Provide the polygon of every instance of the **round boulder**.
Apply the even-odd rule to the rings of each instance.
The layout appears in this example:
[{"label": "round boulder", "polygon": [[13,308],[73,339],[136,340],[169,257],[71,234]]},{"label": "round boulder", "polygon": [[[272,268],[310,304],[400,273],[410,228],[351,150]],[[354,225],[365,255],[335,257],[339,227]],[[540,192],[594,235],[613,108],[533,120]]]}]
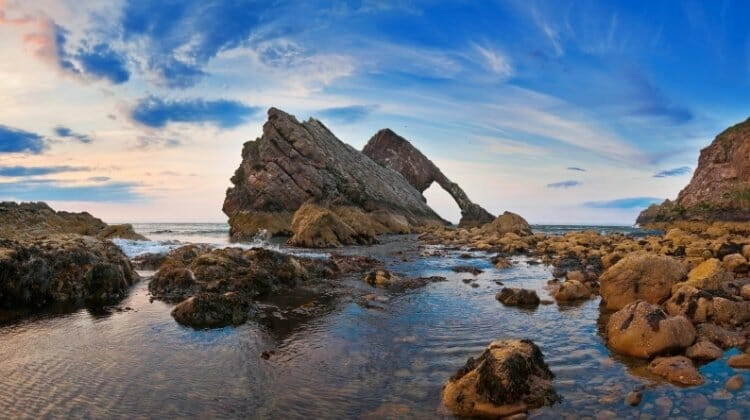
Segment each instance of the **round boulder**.
[{"label": "round boulder", "polygon": [[644,252],[637,252],[628,255],[604,272],[600,278],[600,292],[608,310],[618,310],[632,302],[640,300],[655,304],[660,303],[669,297],[672,286],[682,280],[687,272],[686,267],[679,261],[670,257],[651,254]]},{"label": "round boulder", "polygon": [[696,333],[694,327],[688,319],[682,316],[669,317],[659,306],[643,301],[637,301],[629,304],[611,316],[607,326],[607,345],[613,350],[619,353],[641,358],[650,358],[661,354],[680,351],[688,347],[695,341]]}]

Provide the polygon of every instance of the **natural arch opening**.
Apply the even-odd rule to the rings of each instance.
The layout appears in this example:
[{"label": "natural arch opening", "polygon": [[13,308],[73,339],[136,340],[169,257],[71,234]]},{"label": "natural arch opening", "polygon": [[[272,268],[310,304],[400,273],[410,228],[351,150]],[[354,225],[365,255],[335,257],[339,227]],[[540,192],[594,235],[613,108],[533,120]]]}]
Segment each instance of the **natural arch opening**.
[{"label": "natural arch opening", "polygon": [[427,203],[438,215],[454,224],[458,224],[461,218],[461,210],[452,196],[440,186],[437,182],[433,182],[423,194],[427,201]]}]

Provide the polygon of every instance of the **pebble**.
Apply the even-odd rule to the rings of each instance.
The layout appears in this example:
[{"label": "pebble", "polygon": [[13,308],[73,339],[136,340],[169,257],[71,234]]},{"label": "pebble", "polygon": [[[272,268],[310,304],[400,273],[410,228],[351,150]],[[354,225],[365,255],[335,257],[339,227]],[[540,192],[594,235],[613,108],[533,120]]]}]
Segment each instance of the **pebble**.
[{"label": "pebble", "polygon": [[734,368],[740,368],[745,369],[750,368],[750,354],[744,353],[731,356],[728,360],[728,365]]},{"label": "pebble", "polygon": [[739,375],[736,375],[729,378],[726,383],[725,388],[730,391],[734,391],[738,390],[743,387],[744,383],[744,381],[743,377]]},{"label": "pebble", "polygon": [[724,414],[723,418],[726,420],[741,420],[743,417],[741,412],[737,410],[729,410]]},{"label": "pebble", "polygon": [[627,395],[626,400],[626,401],[630,406],[635,406],[639,405],[642,399],[642,395],[641,392],[637,391],[632,391]]},{"label": "pebble", "polygon": [[715,418],[719,416],[721,412],[719,408],[715,406],[709,406],[707,407],[706,407],[703,414],[704,418]]},{"label": "pebble", "polygon": [[662,417],[668,416],[672,408],[673,404],[672,400],[669,397],[663,396],[655,399],[655,404],[657,407],[657,416]]}]

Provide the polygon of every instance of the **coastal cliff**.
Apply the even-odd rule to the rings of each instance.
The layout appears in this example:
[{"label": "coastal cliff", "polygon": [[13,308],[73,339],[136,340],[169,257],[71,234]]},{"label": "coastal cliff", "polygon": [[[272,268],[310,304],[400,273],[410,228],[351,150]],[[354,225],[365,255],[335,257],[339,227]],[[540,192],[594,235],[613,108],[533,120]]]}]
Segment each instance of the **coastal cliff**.
[{"label": "coastal cliff", "polygon": [[389,129],[382,129],[368,141],[362,152],[376,162],[383,166],[401,173],[412,186],[422,193],[435,182],[453,197],[461,211],[462,217],[459,223],[459,227],[477,227],[491,222],[496,218],[483,208],[471,201],[461,187],[447,178],[435,164],[408,141]]},{"label": "coastal cliff", "polygon": [[336,243],[363,243],[364,232],[356,232],[360,226],[377,227],[367,230],[374,234],[391,233],[405,233],[416,227],[446,223],[427,204],[421,193],[398,172],[380,165],[369,157],[341,141],[322,123],[314,118],[300,123],[295,117],[275,108],[270,108],[262,137],[244,144],[241,163],[231,180],[234,186],[227,190],[223,211],[229,216],[230,232],[232,240],[245,240],[264,230],[273,235],[294,235],[293,226],[305,226],[301,223],[293,223],[294,214],[307,203],[331,210],[334,214],[325,217],[340,219],[355,231],[352,241],[337,239]]},{"label": "coastal cliff", "polygon": [[684,221],[713,222],[750,222],[750,119],[727,129],[716,137],[712,143],[701,151],[697,167],[690,182],[679,194],[675,201],[667,200],[659,205],[652,205],[641,213],[637,219],[637,223],[642,226],[655,226]]}]

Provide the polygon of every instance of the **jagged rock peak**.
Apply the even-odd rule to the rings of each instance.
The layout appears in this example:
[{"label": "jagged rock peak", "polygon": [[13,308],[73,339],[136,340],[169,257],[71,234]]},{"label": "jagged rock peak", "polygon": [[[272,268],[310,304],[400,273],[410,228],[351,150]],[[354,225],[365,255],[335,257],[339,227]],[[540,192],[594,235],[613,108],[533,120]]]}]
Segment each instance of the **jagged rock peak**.
[{"label": "jagged rock peak", "polygon": [[660,205],[653,205],[638,215],[637,224],[648,225],[686,220],[711,221],[734,221],[745,222],[750,221],[750,119],[727,129],[717,136],[709,146],[701,150],[698,165],[689,184],[682,190],[675,201],[667,200]]},{"label": "jagged rock peak", "polygon": [[461,188],[455,183],[448,179],[436,165],[407,140],[386,127],[381,130],[371,138],[363,149],[363,153],[378,163],[403,175],[411,185],[422,193],[435,181],[453,197],[461,210],[462,216],[459,226],[464,227],[480,226],[493,221],[494,217],[482,207],[472,202]]},{"label": "jagged rock peak", "polygon": [[292,215],[305,203],[312,202],[325,207],[347,206],[360,209],[384,226],[398,226],[397,232],[402,230],[404,224],[414,227],[437,223],[445,223],[426,203],[423,196],[400,174],[382,166],[336,137],[324,124],[314,118],[302,123],[293,116],[276,108],[270,108],[261,138],[244,143],[241,163],[231,180],[234,185],[227,190],[223,210],[229,217],[232,239],[244,240],[264,230],[274,234],[292,235]]}]

